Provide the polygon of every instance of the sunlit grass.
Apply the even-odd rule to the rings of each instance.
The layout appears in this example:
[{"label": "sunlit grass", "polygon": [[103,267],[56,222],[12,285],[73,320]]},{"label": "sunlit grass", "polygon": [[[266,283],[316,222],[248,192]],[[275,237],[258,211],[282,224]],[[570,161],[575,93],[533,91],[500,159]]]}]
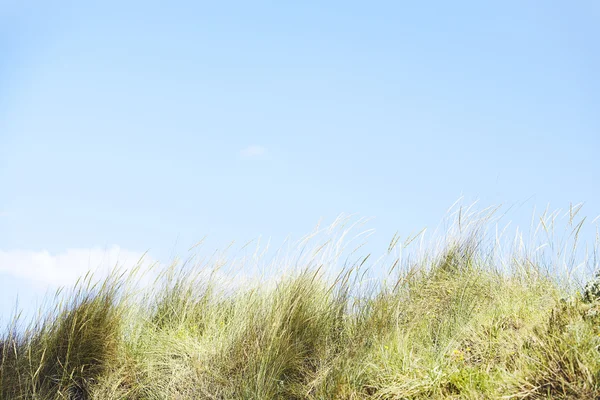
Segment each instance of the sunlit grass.
[{"label": "sunlit grass", "polygon": [[528,241],[496,230],[496,211],[457,207],[452,214],[447,232],[422,245],[423,232],[404,240],[394,237],[385,257],[377,259],[345,245],[352,230],[342,218],[324,232],[331,234],[312,248],[303,241],[300,250],[279,255],[263,266],[263,276],[228,278],[229,274],[244,272],[244,263],[228,269],[222,260],[213,259],[212,263],[176,263],[160,271],[154,285],[136,285],[144,271],[135,268],[120,276],[117,272],[98,284],[89,274],[71,291],[57,294],[55,308],[21,330],[17,321],[5,331],[0,343],[0,399],[402,399],[465,398],[591,399],[600,398],[600,284],[583,285],[593,277],[582,272],[597,270],[595,245],[587,251],[580,250],[582,219],[578,219],[579,207],[570,207],[566,214],[566,236],[555,232],[560,213],[542,213]]}]

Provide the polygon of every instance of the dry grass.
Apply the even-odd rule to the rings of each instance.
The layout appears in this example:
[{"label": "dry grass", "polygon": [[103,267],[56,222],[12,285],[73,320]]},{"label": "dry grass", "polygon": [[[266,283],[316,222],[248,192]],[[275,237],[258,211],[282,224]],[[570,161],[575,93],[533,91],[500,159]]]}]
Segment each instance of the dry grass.
[{"label": "dry grass", "polygon": [[[490,235],[495,211],[458,208],[446,235],[423,251],[407,252],[419,240],[393,238],[386,259],[369,264],[369,257],[358,257],[355,263],[341,263],[345,256],[357,257],[342,246],[350,229],[337,230],[342,235],[296,257],[278,258],[268,266],[279,272],[237,287],[222,282],[222,262],[215,267],[173,266],[163,271],[153,286],[140,293],[135,287],[139,270],[112,276],[99,285],[88,275],[72,292],[58,296],[55,310],[23,330],[7,328],[0,342],[0,399],[489,399],[600,399],[600,304],[595,285],[578,286],[576,268],[583,264],[595,270],[595,251],[584,253],[578,247],[582,225],[577,218],[579,207],[571,207],[567,214],[567,236],[557,240],[554,231],[559,214],[543,213],[537,233],[527,241],[506,239],[500,234]],[[379,278],[373,282],[365,278],[369,275]]]}]

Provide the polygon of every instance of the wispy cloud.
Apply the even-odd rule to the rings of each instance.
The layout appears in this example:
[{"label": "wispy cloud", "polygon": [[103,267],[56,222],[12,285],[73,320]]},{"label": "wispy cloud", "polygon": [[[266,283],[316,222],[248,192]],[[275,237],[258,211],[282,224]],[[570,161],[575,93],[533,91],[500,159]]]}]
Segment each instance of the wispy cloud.
[{"label": "wispy cloud", "polygon": [[150,266],[154,261],[140,252],[122,249],[118,246],[113,246],[109,248],[69,249],[60,253],[53,254],[47,251],[12,250],[6,251],[0,250],[0,272],[30,281],[34,284],[46,286],[69,286],[75,283],[78,278],[82,277],[89,271],[93,272],[95,278],[101,278],[106,276],[117,267],[124,269],[130,269],[136,266],[141,259],[142,266]]},{"label": "wispy cloud", "polygon": [[268,150],[264,147],[259,145],[251,145],[241,150],[240,153],[241,157],[245,159],[253,159],[260,158],[266,155]]},{"label": "wispy cloud", "polygon": [[11,214],[7,211],[4,211],[0,210],[0,218],[7,217],[11,216],[9,215]]}]

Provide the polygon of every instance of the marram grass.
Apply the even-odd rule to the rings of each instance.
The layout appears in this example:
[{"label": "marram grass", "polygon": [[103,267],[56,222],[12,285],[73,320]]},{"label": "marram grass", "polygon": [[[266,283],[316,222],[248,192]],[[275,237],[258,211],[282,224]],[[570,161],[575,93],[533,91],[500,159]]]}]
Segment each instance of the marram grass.
[{"label": "marram grass", "polygon": [[[490,209],[478,214],[460,208],[443,240],[407,255],[406,247],[420,240],[394,238],[385,258],[369,264],[369,256],[344,250],[343,241],[332,240],[297,255],[277,256],[262,279],[227,282],[222,261],[202,267],[190,262],[161,271],[153,285],[135,286],[142,272],[136,269],[94,284],[91,275],[81,280],[72,291],[58,296],[54,308],[22,330],[16,320],[0,338],[0,400],[33,399],[507,399],[600,399],[600,286],[591,275],[588,286],[577,285],[573,269],[583,263],[591,270],[596,269],[595,251],[584,253],[576,248],[581,225],[575,220],[578,209],[569,208],[567,242],[539,244],[534,236],[529,243],[487,233],[494,223]],[[541,232],[547,237],[558,215],[546,213],[540,219]]]}]

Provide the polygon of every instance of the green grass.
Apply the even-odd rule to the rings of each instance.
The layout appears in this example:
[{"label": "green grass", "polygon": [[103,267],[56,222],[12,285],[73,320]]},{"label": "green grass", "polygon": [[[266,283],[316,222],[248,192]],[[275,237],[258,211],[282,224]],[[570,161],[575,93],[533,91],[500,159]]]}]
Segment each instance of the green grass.
[{"label": "green grass", "polygon": [[[460,209],[443,239],[420,251],[407,252],[419,239],[392,240],[386,259],[368,263],[371,258],[350,253],[359,261],[340,264],[344,240],[334,241],[269,263],[270,273],[236,286],[225,282],[221,261],[202,268],[191,263],[162,270],[154,284],[144,288],[135,285],[143,272],[136,270],[95,283],[91,276],[84,277],[72,291],[58,294],[54,309],[22,329],[17,329],[18,321],[6,330],[0,341],[0,399],[21,399],[596,399],[600,397],[600,297],[596,286],[581,287],[574,283],[574,268],[582,262],[594,268],[595,258],[577,251],[581,225],[575,219],[578,209],[570,208],[566,240],[553,239],[541,247],[536,236],[527,243],[490,234],[492,211],[477,214]],[[539,231],[545,237],[554,237],[549,221],[554,225],[557,214],[543,214]]]}]

